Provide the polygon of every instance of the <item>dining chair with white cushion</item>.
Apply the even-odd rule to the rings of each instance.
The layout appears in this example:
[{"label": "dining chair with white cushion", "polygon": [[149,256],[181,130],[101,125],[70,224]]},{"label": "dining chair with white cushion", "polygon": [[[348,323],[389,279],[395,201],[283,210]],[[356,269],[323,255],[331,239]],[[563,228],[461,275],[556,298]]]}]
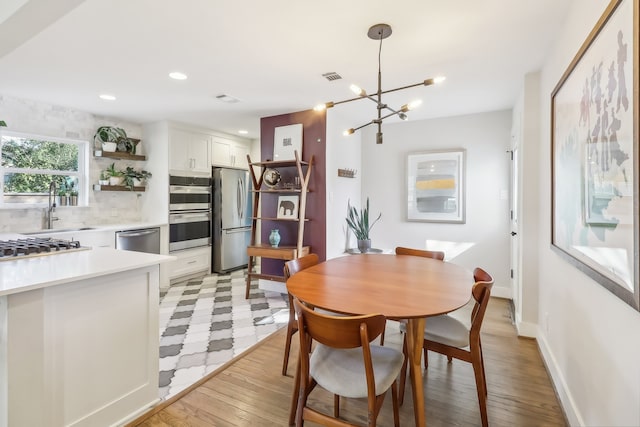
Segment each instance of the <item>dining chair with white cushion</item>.
[{"label": "dining chair with white cushion", "polygon": [[[474,282],[471,293],[475,302],[472,310],[470,327],[449,315],[442,315],[427,318],[426,323],[423,343],[425,368],[429,367],[427,351],[433,351],[447,356],[449,363],[454,358],[471,363],[473,367],[482,423],[483,427],[488,427],[488,421],[486,405],[487,397],[487,388],[480,332],[494,280],[489,273],[478,267],[474,271]],[[404,388],[407,368],[405,362],[402,369],[400,380],[400,402],[402,403],[404,396]],[[406,336],[404,346],[406,349]]]},{"label": "dining chair with white cushion", "polygon": [[[297,317],[300,340],[300,361],[294,393],[298,398],[295,414],[296,426],[302,426],[305,420],[328,426],[353,426],[355,425],[340,418],[340,397],[367,399],[368,413],[368,427],[374,427],[387,391],[391,388],[394,420],[394,426],[399,427],[399,416],[397,392],[397,379],[403,364],[404,358],[402,352],[395,349],[370,344],[383,330],[387,318],[380,314],[357,316],[333,316],[312,310],[294,298],[294,305]],[[317,385],[334,394],[334,410],[333,417],[315,408],[308,405],[308,397]]]}]

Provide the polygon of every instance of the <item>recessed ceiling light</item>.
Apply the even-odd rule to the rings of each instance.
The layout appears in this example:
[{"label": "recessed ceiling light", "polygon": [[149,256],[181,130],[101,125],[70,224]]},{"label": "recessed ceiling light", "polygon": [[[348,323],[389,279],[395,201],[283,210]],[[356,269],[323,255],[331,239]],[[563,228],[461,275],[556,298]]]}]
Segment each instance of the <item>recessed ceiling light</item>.
[{"label": "recessed ceiling light", "polygon": [[248,134],[248,131],[246,130],[238,130],[239,135],[240,134],[244,134],[242,135],[247,134]]},{"label": "recessed ceiling light", "polygon": [[177,80],[185,80],[187,79],[187,75],[183,73],[179,72],[171,72],[169,75],[170,78]]},{"label": "recessed ceiling light", "polygon": [[116,100],[116,97],[112,95],[108,94],[102,94],[98,97],[104,100],[112,101]]}]

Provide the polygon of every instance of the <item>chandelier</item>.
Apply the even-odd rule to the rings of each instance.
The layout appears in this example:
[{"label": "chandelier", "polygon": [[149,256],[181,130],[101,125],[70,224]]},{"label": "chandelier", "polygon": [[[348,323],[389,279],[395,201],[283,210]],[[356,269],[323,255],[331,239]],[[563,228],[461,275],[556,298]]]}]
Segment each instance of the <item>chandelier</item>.
[{"label": "chandelier", "polygon": [[381,127],[383,120],[396,115],[403,120],[407,119],[407,112],[419,106],[423,102],[419,99],[403,105],[397,110],[390,107],[382,101],[382,95],[384,94],[419,86],[427,86],[440,83],[444,81],[445,77],[440,77],[430,78],[418,83],[383,91],[381,86],[382,82],[381,75],[381,57],[382,41],[391,35],[392,31],[391,27],[387,24],[377,24],[370,27],[367,34],[369,38],[380,41],[378,59],[378,85],[376,93],[372,95],[359,87],[353,84],[349,88],[358,96],[356,97],[337,102],[329,102],[317,105],[313,110],[322,111],[337,105],[361,99],[368,99],[376,103],[377,113],[377,117],[366,123],[357,127],[348,129],[344,131],[344,135],[349,135],[360,129],[372,124],[377,124],[376,144],[382,144],[383,138]]}]

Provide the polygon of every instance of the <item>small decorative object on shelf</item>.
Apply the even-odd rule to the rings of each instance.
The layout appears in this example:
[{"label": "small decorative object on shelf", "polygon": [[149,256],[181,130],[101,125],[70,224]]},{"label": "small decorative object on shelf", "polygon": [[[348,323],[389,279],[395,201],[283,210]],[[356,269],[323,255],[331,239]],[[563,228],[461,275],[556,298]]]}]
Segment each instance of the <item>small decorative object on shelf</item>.
[{"label": "small decorative object on shelf", "polygon": [[272,247],[278,247],[279,243],[280,243],[281,237],[278,229],[272,229],[270,234],[269,237],[269,241]]},{"label": "small decorative object on shelf", "polygon": [[6,122],[2,120],[0,120],[0,127],[7,127]]},{"label": "small decorative object on shelf", "polygon": [[338,175],[339,177],[354,178],[357,173],[357,170],[351,169],[338,169]]},{"label": "small decorative object on shelf", "polygon": [[267,168],[265,170],[263,174],[263,180],[266,185],[270,188],[274,188],[278,185],[281,180],[281,176],[278,170],[277,169]]}]

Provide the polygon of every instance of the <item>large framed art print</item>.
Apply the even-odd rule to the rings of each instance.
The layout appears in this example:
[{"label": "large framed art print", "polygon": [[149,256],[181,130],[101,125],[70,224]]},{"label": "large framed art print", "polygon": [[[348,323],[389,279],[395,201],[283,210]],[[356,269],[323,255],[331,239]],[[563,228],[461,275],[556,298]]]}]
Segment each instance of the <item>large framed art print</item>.
[{"label": "large framed art print", "polygon": [[551,247],[564,258],[634,308],[640,310],[638,255],[639,218],[638,195],[638,54],[638,0],[612,0],[554,89],[551,99],[552,210]]},{"label": "large framed art print", "polygon": [[410,153],[407,157],[407,221],[413,221],[460,223],[465,223],[465,149],[460,149]]}]

